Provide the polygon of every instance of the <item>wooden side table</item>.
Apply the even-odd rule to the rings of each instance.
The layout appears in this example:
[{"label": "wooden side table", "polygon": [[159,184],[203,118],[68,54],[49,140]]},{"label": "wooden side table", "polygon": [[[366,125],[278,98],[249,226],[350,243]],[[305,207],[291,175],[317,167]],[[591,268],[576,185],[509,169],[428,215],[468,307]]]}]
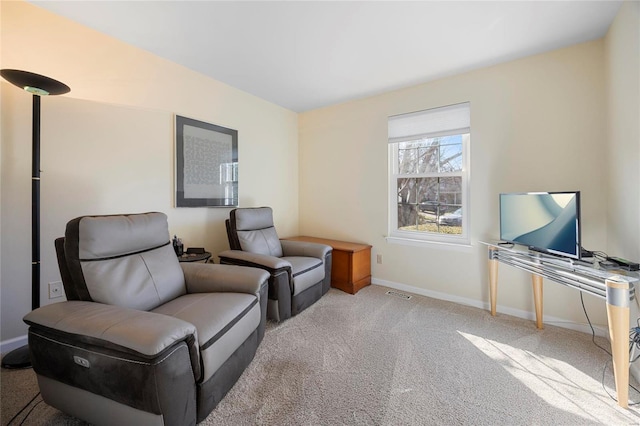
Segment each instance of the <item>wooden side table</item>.
[{"label": "wooden side table", "polygon": [[318,243],[329,245],[333,248],[332,261],[331,286],[351,294],[355,294],[362,288],[371,284],[371,245],[340,241],[328,239],[305,236],[299,236],[285,239],[289,240],[302,241]]}]

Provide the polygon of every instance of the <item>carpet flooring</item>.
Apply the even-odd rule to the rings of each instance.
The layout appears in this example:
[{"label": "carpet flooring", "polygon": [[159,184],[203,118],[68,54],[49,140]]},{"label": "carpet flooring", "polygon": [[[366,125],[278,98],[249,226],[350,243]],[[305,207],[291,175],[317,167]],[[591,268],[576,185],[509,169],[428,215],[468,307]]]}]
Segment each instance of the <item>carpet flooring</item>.
[{"label": "carpet flooring", "polygon": [[[333,289],[318,302],[297,316],[279,324],[270,323],[254,360],[224,399],[200,425],[601,425],[640,425],[640,405],[624,410],[616,404],[611,357],[593,343],[591,335],[547,325],[544,330],[536,330],[534,322],[499,314],[494,318],[485,310],[415,295],[409,300],[386,294],[389,288],[373,285],[364,288],[355,296]],[[4,425],[24,406],[28,407],[11,423],[30,425],[82,425],[86,424],[48,406],[38,398],[26,405],[37,392],[34,372],[30,370],[2,370],[0,385],[2,393],[0,422]],[[640,394],[632,389],[630,393],[631,404],[640,400]],[[609,348],[607,340],[596,337],[598,345]]]}]

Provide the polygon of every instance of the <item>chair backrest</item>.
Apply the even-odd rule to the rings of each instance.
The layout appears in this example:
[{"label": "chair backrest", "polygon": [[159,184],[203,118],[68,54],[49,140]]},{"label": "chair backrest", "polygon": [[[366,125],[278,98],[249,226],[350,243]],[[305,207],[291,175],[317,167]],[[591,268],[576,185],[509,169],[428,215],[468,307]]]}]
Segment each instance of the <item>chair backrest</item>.
[{"label": "chair backrest", "polygon": [[187,292],[183,273],[170,240],[166,214],[153,212],[140,214],[101,216],[84,216],[71,220],[67,225],[64,241],[56,241],[58,260],[67,298],[71,300],[85,300],[143,310],[150,310]]},{"label": "chair backrest", "polygon": [[230,217],[227,227],[230,245],[232,249],[278,257],[282,257],[283,253],[281,244],[273,223],[273,213],[271,207],[261,207],[259,208],[241,208],[235,209],[230,212]]}]

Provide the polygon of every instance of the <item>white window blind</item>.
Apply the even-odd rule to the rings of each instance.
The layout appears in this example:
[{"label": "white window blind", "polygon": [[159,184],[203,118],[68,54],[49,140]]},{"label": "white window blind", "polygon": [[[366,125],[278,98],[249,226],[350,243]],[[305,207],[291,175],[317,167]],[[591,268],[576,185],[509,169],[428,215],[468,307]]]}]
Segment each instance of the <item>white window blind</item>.
[{"label": "white window blind", "polygon": [[388,124],[388,139],[389,143],[393,143],[409,141],[427,138],[432,138],[466,133],[470,133],[470,106],[467,101],[466,103],[462,103],[389,117]]}]

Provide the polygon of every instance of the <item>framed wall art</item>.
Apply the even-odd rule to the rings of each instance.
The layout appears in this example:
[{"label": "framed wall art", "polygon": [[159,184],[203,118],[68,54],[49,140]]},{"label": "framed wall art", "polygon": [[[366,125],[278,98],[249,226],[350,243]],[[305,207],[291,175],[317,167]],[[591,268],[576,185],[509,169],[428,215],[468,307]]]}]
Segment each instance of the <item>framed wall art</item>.
[{"label": "framed wall art", "polygon": [[176,115],[175,120],[176,176],[176,207],[238,207],[238,132],[232,129]]}]

